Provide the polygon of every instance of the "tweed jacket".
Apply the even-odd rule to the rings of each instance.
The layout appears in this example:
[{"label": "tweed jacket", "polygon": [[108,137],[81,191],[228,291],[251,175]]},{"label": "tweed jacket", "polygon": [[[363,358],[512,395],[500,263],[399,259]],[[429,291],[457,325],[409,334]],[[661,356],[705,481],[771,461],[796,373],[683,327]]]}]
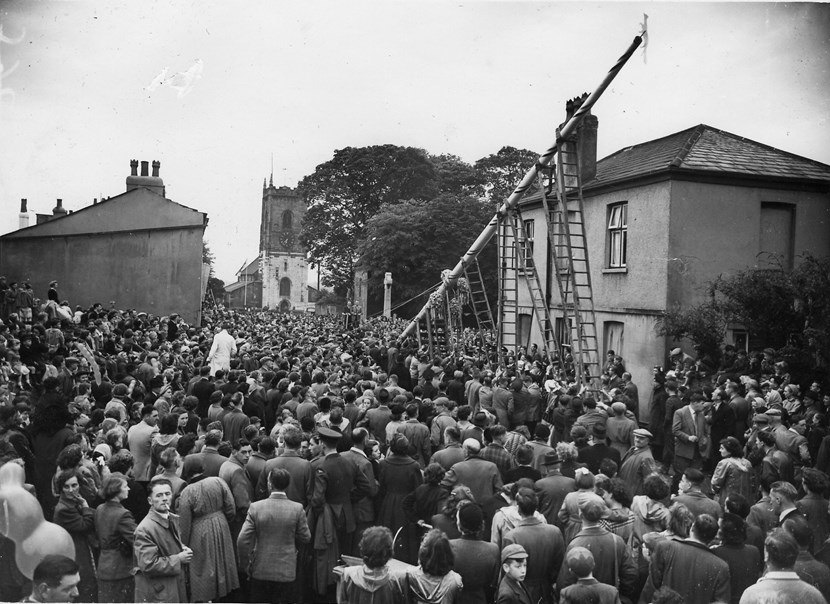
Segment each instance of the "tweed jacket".
[{"label": "tweed jacket", "polygon": [[290,582],[296,579],[297,543],[308,543],[312,537],[302,505],[289,499],[283,492],[274,492],[266,499],[251,504],[237,541],[239,568],[247,571],[253,579],[280,582]]},{"label": "tweed jacket", "polygon": [[707,604],[711,602],[730,602],[731,594],[730,573],[728,564],[705,546],[694,541],[669,539],[657,543],[652,554],[648,579],[639,600],[641,604],[649,603],[655,591],[664,585],[678,592],[687,604]]},{"label": "tweed jacket", "polygon": [[503,485],[502,478],[496,465],[477,456],[471,456],[464,461],[456,463],[447,472],[441,484],[451,489],[459,484],[467,486],[472,493],[475,501],[484,501],[494,495]]},{"label": "tweed jacket", "polygon": [[182,471],[182,476],[190,476],[195,473],[194,466],[197,459],[201,459],[203,464],[204,475],[218,477],[221,465],[229,459],[218,453],[217,449],[212,447],[206,447],[200,452],[187,455],[183,460]]},{"label": "tweed jacket", "polygon": [[[708,455],[710,442],[709,435],[709,426],[702,411],[697,413],[694,422],[692,418],[690,405],[686,405],[674,413],[672,424],[672,433],[675,439],[675,456],[693,460],[696,448],[700,453],[701,457],[705,459]],[[688,439],[692,436],[698,436],[698,442],[692,442]]]},{"label": "tweed jacket", "polygon": [[255,499],[260,500],[268,497],[270,491],[268,483],[268,477],[272,470],[279,468],[287,470],[291,478],[290,482],[285,492],[288,498],[305,506],[310,502],[314,484],[314,476],[311,462],[301,457],[297,451],[286,449],[282,454],[267,461],[259,476],[255,491]]},{"label": "tweed jacket", "polygon": [[171,513],[167,519],[151,509],[135,530],[134,552],[137,569],[135,577],[135,602],[167,602],[172,603],[187,602],[185,569],[177,557],[172,557],[183,550],[178,529],[178,516]]}]

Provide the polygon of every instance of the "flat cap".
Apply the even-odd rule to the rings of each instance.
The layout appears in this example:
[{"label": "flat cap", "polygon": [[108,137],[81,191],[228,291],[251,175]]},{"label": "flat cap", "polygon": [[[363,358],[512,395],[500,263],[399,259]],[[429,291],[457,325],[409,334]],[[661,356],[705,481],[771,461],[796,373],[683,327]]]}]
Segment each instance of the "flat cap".
[{"label": "flat cap", "polygon": [[319,427],[317,431],[319,436],[324,439],[328,439],[337,440],[343,436],[342,433],[327,427]]},{"label": "flat cap", "polygon": [[653,434],[649,431],[645,429],[641,428],[638,428],[632,431],[635,436],[653,438]]},{"label": "flat cap", "polygon": [[518,544],[509,544],[501,551],[501,560],[503,564],[509,559],[524,559],[528,558],[528,554],[524,547]]}]

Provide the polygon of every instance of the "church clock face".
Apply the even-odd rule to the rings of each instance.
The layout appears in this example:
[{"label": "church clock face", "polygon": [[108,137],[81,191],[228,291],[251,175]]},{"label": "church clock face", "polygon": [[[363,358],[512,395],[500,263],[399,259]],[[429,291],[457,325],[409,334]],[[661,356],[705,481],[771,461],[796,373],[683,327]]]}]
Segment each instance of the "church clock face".
[{"label": "church clock face", "polygon": [[282,232],[279,237],[279,242],[282,247],[290,251],[293,246],[294,242],[293,234],[290,232]]}]

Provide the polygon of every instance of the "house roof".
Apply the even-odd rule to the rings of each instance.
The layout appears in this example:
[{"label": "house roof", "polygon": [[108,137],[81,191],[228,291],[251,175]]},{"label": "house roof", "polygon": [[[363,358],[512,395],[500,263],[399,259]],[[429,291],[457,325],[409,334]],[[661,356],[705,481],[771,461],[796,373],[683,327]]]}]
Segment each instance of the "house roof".
[{"label": "house roof", "polygon": [[256,258],[246,265],[244,265],[236,273],[238,277],[242,275],[255,275],[259,270],[260,257],[258,255]]},{"label": "house roof", "polygon": [[759,143],[704,124],[696,126],[668,136],[622,149],[599,161],[595,178],[584,184],[584,189],[589,189],[670,170],[679,170],[713,174],[749,176],[787,180],[791,179],[830,182],[830,166]]},{"label": "house roof", "polygon": [[173,201],[146,188],[140,187],[66,214],[55,217],[49,215],[50,220],[5,234],[2,239],[91,234],[102,232],[115,232],[121,230],[135,231],[149,229],[170,228],[207,227],[207,214]]},{"label": "house roof", "polygon": [[229,285],[224,286],[224,292],[229,293],[241,289],[247,286],[261,285],[261,281],[239,281]]}]

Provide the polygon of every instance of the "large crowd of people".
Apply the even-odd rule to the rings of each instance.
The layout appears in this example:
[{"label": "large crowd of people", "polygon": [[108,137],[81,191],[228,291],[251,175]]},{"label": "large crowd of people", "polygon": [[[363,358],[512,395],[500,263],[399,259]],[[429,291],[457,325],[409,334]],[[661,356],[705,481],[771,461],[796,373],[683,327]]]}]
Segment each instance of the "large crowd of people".
[{"label": "large crowd of people", "polygon": [[[535,345],[504,355],[478,349],[472,334],[463,335],[464,349],[441,359],[411,340],[400,341],[403,322],[216,308],[205,312],[200,326],[189,326],[177,315],[163,317],[95,305],[72,310],[53,283],[42,305],[27,287],[0,283],[0,500],[13,476],[38,500],[44,517],[70,534],[75,557],[55,553],[48,539],[36,547],[12,538],[8,505],[0,535],[0,601],[158,602],[539,603],[814,603],[830,601],[830,521],[828,499],[830,389],[819,381],[798,382],[772,348],[749,355],[728,347],[717,361],[675,349],[649,385],[635,385],[622,357],[609,350],[599,379],[591,389],[574,382],[569,359],[548,359]],[[19,562],[24,554],[39,557],[33,572],[25,575]]]}]

